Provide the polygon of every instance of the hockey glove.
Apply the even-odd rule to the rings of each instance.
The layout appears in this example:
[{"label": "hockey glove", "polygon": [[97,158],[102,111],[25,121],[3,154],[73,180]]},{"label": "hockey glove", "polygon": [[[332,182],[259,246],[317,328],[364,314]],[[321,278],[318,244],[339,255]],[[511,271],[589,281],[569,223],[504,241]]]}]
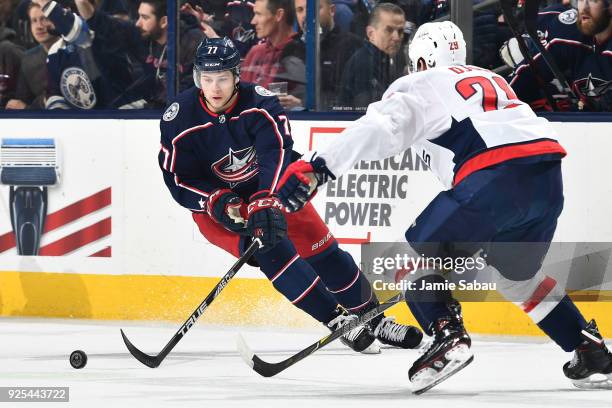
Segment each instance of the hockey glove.
[{"label": "hockey glove", "polygon": [[246,222],[244,217],[246,214],[246,206],[243,200],[235,193],[228,189],[216,189],[209,197],[207,203],[206,210],[208,214],[213,220],[222,225],[227,229],[233,232],[240,233],[245,231]]},{"label": "hockey glove", "polygon": [[287,224],[282,210],[283,208],[278,198],[269,195],[268,197],[252,199],[247,208],[248,214],[246,227],[248,235],[260,239],[263,245],[259,252],[266,252],[271,249],[281,241],[287,234]]},{"label": "hockey glove", "polygon": [[289,165],[285,171],[279,183],[277,190],[278,197],[286,208],[291,212],[296,212],[305,206],[315,195],[318,187],[328,181],[329,178],[334,179],[336,178],[326,166],[324,159],[318,157],[309,162],[301,160],[295,162]]}]

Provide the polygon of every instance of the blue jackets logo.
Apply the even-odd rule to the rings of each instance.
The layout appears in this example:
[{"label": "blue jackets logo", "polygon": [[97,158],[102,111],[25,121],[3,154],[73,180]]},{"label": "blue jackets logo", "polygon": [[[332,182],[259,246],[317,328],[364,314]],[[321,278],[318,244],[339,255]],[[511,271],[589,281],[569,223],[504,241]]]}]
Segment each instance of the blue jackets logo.
[{"label": "blue jackets logo", "polygon": [[172,121],[177,115],[179,111],[180,107],[179,103],[177,102],[173,102],[167,109],[164,113],[162,117],[164,121]]},{"label": "blue jackets logo", "polygon": [[560,13],[558,18],[560,22],[564,24],[569,25],[576,23],[577,19],[577,10],[573,9],[570,9],[562,13]]},{"label": "blue jackets logo", "polygon": [[68,102],[74,106],[81,109],[92,109],[96,104],[96,95],[92,84],[86,72],[82,69],[78,67],[70,67],[63,71],[60,81],[60,85],[61,93]]},{"label": "blue jackets logo", "polygon": [[253,146],[236,151],[233,151],[230,147],[228,154],[212,164],[211,168],[215,175],[220,179],[230,184],[231,187],[248,180],[258,174],[259,170],[256,159],[256,152]]}]

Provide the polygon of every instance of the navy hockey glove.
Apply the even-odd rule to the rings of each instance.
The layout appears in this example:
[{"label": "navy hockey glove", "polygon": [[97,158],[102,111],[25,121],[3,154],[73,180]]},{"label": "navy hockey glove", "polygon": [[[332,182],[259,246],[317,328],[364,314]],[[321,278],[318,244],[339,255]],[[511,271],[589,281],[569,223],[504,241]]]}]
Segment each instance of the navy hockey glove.
[{"label": "navy hockey glove", "polygon": [[313,198],[319,186],[327,182],[329,178],[334,179],[336,178],[326,166],[324,159],[318,157],[309,162],[301,160],[294,162],[287,167],[277,187],[277,195],[285,207],[291,212],[296,212],[305,206],[307,202]]},{"label": "navy hockey glove", "polygon": [[227,229],[233,232],[240,233],[245,231],[246,222],[244,217],[246,212],[246,207],[244,201],[235,193],[229,189],[216,189],[209,197],[207,203],[206,210],[208,214],[213,220],[222,225]]},{"label": "navy hockey glove", "polygon": [[271,249],[283,239],[287,234],[287,224],[283,212],[283,208],[278,198],[269,195],[268,197],[252,199],[247,208],[248,214],[246,227],[248,235],[261,240],[263,245],[259,252],[265,252]]}]

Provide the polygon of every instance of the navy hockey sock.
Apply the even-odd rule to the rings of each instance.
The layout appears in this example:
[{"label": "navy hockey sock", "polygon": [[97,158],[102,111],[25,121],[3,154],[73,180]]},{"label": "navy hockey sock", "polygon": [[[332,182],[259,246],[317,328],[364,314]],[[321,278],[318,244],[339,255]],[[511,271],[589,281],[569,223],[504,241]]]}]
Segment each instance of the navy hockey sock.
[{"label": "navy hockey sock", "polygon": [[566,295],[548,315],[537,324],[541,330],[542,330],[566,352],[572,352],[583,340],[579,333],[586,327],[587,323],[582,315],[570,298]]},{"label": "navy hockey sock", "polygon": [[414,289],[410,290],[406,290],[405,295],[407,305],[423,330],[429,335],[433,335],[431,328],[432,323],[436,321],[441,317],[448,316],[449,312],[447,304],[452,298],[451,292],[447,290],[420,290],[423,282],[430,283],[442,283],[446,281],[441,275],[428,275],[414,281]]},{"label": "navy hockey sock", "polygon": [[317,256],[316,259],[307,259],[312,266],[327,288],[342,306],[352,313],[362,310],[369,304],[377,301],[376,297],[371,287],[370,283],[353,260],[352,256],[337,246],[336,246],[323,256]]},{"label": "navy hockey sock", "polygon": [[317,320],[325,324],[335,317],[335,310],[338,303],[334,296],[328,292],[323,283],[309,264],[298,255],[293,245],[288,239],[285,239],[266,253],[257,253],[255,257],[264,273],[278,291],[282,294],[293,304],[304,311]]}]

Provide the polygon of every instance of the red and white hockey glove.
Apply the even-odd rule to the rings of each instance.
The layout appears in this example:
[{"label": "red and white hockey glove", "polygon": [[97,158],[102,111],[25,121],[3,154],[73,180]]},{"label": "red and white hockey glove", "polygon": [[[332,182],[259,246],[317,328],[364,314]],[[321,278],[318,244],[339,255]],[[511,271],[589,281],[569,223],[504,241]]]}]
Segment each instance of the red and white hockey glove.
[{"label": "red and white hockey glove", "polygon": [[245,231],[246,223],[246,205],[242,199],[230,189],[217,189],[209,196],[206,207],[206,211],[211,218],[218,223],[222,224],[225,228],[233,232],[240,233]]},{"label": "red and white hockey glove", "polygon": [[287,223],[283,211],[283,207],[277,197],[271,196],[252,198],[247,208],[247,222],[246,226],[247,234],[255,238],[259,238],[264,246],[258,251],[265,252],[271,249],[279,243],[287,234]]},{"label": "red and white hockey glove", "polygon": [[319,186],[325,183],[330,179],[336,178],[326,166],[324,159],[318,157],[309,162],[302,160],[297,161],[289,165],[285,170],[279,182],[277,189],[277,195],[289,212],[296,212],[302,208],[314,197]]}]

